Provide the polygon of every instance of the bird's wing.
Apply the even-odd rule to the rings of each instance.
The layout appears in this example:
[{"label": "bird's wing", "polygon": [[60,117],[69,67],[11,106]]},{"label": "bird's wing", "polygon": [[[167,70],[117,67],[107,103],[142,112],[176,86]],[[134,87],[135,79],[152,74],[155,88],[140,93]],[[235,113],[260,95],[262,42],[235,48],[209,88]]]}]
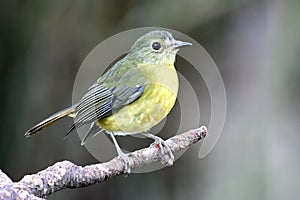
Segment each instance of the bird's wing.
[{"label": "bird's wing", "polygon": [[116,112],[123,107],[133,102],[139,98],[144,92],[145,86],[147,82],[147,80],[143,73],[141,71],[139,67],[135,67],[135,68],[128,70],[119,78],[117,83],[116,85],[112,87],[112,92],[113,96],[112,103],[112,113]]},{"label": "bird's wing", "polygon": [[[130,87],[120,86],[122,87],[118,87],[114,88],[112,92],[113,96],[112,100],[110,101],[110,105],[111,105],[108,113],[102,112],[104,113],[94,114],[96,117],[90,121],[91,125],[90,129],[88,131],[82,140],[82,144],[86,144],[84,143],[90,138],[99,133],[103,132],[103,129],[102,129],[95,124],[94,121],[100,119],[113,113],[116,112],[124,106],[128,105],[129,104],[139,98],[142,94],[144,90],[144,86],[134,87]],[[80,124],[83,125],[88,123],[90,122],[84,122]],[[78,127],[78,125],[76,126],[74,127]],[[90,112],[93,113],[93,111]],[[102,116],[100,115],[103,114]]]},{"label": "bird's wing", "polygon": [[105,84],[105,79],[102,84],[97,82],[91,86],[86,94],[82,98],[76,106],[75,110],[76,116],[74,120],[75,121],[69,130],[68,134],[76,128],[86,125],[108,116],[116,112],[123,107],[133,102],[137,99],[143,94],[145,85],[146,83],[146,79],[139,70],[131,70],[116,79],[114,84]]},{"label": "bird's wing", "polygon": [[68,132],[68,134],[72,132],[75,128],[79,128],[87,124],[89,124],[95,121],[111,114],[112,108],[112,102],[113,96],[111,90],[99,84],[96,83],[90,87],[88,91],[81,99],[78,103],[75,108],[75,111],[76,115],[74,119],[74,122]]}]

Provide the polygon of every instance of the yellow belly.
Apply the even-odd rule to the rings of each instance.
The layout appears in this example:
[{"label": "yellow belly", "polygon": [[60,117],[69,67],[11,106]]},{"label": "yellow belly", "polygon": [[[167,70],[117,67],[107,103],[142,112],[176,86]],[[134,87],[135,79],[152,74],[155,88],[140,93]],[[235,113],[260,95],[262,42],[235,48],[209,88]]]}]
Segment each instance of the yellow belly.
[{"label": "yellow belly", "polygon": [[174,105],[177,96],[178,84],[177,80],[175,87],[171,88],[164,84],[158,83],[150,83],[146,85],[144,92],[137,100],[130,104],[124,107],[120,110],[112,115],[109,116],[98,121],[98,125],[103,128],[109,131],[118,132],[124,132],[128,134],[133,134],[146,131],[160,122],[170,111]]},{"label": "yellow belly", "polygon": [[109,116],[98,121],[98,125],[104,129],[109,131],[118,132],[124,134],[133,134],[137,133],[144,132],[151,128],[157,124],[164,118],[165,118],[170,111],[174,105],[176,100],[178,89],[178,77],[174,65],[163,65],[159,66],[155,65],[141,65],[138,69],[143,75],[147,79],[147,83],[145,85],[144,93],[135,101]]}]

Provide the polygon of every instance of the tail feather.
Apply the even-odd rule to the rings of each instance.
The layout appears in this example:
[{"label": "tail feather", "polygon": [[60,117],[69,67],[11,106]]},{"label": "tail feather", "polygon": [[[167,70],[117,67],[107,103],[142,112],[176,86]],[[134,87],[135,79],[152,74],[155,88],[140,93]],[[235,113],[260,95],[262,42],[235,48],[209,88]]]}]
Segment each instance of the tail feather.
[{"label": "tail feather", "polygon": [[40,131],[44,128],[49,126],[54,123],[58,120],[67,116],[74,117],[75,106],[71,106],[58,112],[52,115],[36,125],[30,129],[25,133],[25,136],[28,137],[33,135]]},{"label": "tail feather", "polygon": [[105,131],[103,130],[105,129],[102,129],[93,122],[90,127],[88,131],[84,137],[83,138],[81,142],[81,145],[85,145],[86,142],[93,137]]}]

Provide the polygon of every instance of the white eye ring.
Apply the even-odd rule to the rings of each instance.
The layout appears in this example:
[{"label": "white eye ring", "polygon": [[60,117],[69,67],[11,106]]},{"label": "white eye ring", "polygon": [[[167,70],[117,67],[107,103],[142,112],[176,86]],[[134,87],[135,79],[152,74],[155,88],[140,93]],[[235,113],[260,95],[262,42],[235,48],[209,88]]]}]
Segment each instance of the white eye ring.
[{"label": "white eye ring", "polygon": [[156,41],[154,41],[153,43],[152,41],[150,48],[151,46],[151,49],[155,52],[160,52],[162,50],[162,46],[160,42]]}]

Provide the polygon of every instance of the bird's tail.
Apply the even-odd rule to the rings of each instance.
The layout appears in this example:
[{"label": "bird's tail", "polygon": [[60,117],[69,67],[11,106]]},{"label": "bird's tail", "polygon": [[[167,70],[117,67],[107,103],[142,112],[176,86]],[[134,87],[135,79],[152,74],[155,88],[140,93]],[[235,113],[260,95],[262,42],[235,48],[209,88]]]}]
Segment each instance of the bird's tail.
[{"label": "bird's tail", "polygon": [[58,112],[52,115],[36,125],[27,131],[25,134],[26,137],[29,137],[35,134],[40,131],[44,128],[49,126],[54,123],[58,120],[67,116],[72,117],[74,117],[75,106],[71,106]]}]

